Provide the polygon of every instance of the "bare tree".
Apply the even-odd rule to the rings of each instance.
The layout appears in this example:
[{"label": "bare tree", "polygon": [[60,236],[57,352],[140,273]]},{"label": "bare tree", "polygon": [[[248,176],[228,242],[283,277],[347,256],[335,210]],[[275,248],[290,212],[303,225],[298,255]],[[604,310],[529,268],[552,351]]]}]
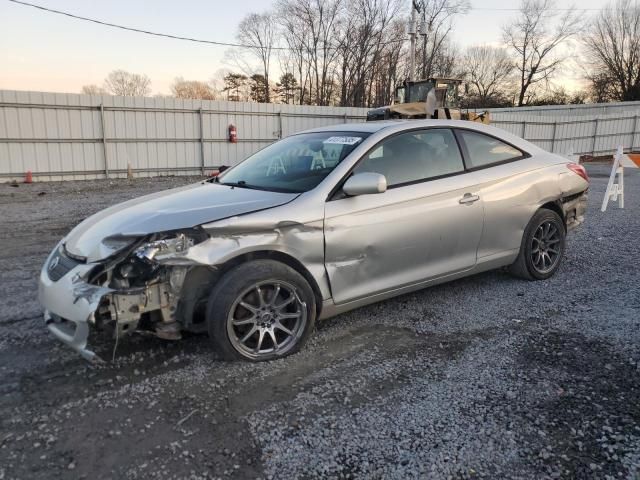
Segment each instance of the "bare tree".
[{"label": "bare tree", "polygon": [[296,76],[299,83],[299,90],[298,103],[303,104],[311,102],[308,96],[310,76],[310,71],[306,41],[308,34],[308,26],[299,18],[287,16],[288,5],[285,1],[278,4],[278,21],[281,27],[281,34],[288,49],[280,51],[279,59],[281,71],[292,72]]},{"label": "bare tree", "polygon": [[266,95],[265,99],[267,103],[270,101],[270,91],[269,76],[272,53],[276,35],[276,26],[274,22],[273,13],[266,12],[261,14],[253,13],[248,14],[241,22],[238,27],[237,39],[241,43],[248,46],[249,53],[257,58],[261,64],[262,76],[264,80],[264,85],[261,89]]},{"label": "bare tree", "polygon": [[347,4],[344,14],[348,21],[340,21],[336,30],[338,57],[336,58],[338,79],[340,86],[340,105],[347,106],[367,106],[371,100],[371,94],[376,74],[381,67],[386,47],[388,43],[396,43],[390,47],[397,50],[401,46],[401,42],[395,42],[395,35],[397,31],[391,27],[392,19],[397,16],[401,7],[401,2],[397,0],[353,0]]},{"label": "bare tree", "polygon": [[205,82],[192,80],[185,80],[181,77],[177,77],[174,82],[170,87],[172,93],[174,97],[184,99],[194,99],[215,100],[217,97],[216,91],[212,86]]},{"label": "bare tree", "polygon": [[420,6],[420,15],[425,24],[427,30],[423,36],[422,47],[417,53],[420,55],[417,65],[422,65],[421,72],[421,78],[431,78],[434,74],[443,75],[434,68],[435,64],[439,62],[441,66],[447,62],[441,62],[447,58],[446,52],[441,51],[452,47],[446,43],[452,30],[455,18],[460,15],[468,12],[470,5],[468,0],[423,0],[415,3]]},{"label": "bare tree", "polygon": [[584,104],[587,98],[587,92],[583,91],[578,91],[571,93],[567,92],[564,87],[561,86],[556,88],[551,88],[539,96],[534,94],[527,104],[536,106],[551,105]]},{"label": "bare tree", "polygon": [[456,44],[451,41],[446,37],[429,59],[429,74],[427,78],[432,76],[439,77],[461,77],[463,74],[461,67],[461,54]]},{"label": "bare tree", "polygon": [[366,106],[390,101],[392,88],[402,72],[403,44],[405,33],[405,22],[400,18],[405,0],[278,0],[276,12],[281,36],[287,49],[280,52],[279,58],[281,70],[293,74],[299,86],[297,99],[300,104]]},{"label": "bare tree", "polygon": [[403,65],[402,60],[407,58],[407,52],[403,45],[406,36],[405,29],[407,23],[396,17],[385,30],[383,39],[379,53],[376,58],[371,64],[371,76],[368,91],[368,106],[376,106],[389,105],[393,99],[396,85],[400,83],[403,77]]},{"label": "bare tree", "polygon": [[511,90],[515,66],[513,60],[504,48],[486,46],[473,46],[466,49],[462,64],[465,78],[471,87],[471,94],[481,106],[492,107],[496,100],[501,100]]},{"label": "bare tree", "polygon": [[627,0],[618,0],[601,12],[591,23],[584,41],[592,72],[589,77],[598,100],[610,99],[623,101],[640,100],[640,4]]},{"label": "bare tree", "polygon": [[84,85],[81,89],[81,94],[90,95],[103,95],[107,94],[107,93],[105,89],[94,84],[89,84],[91,85]]},{"label": "bare tree", "polygon": [[518,102],[518,106],[522,106],[525,102],[527,90],[533,85],[541,81],[546,81],[556,72],[564,58],[557,55],[558,47],[578,32],[581,21],[575,9],[571,8],[560,15],[555,8],[554,0],[522,0],[518,16],[513,22],[503,28],[503,37],[508,48],[512,50],[517,60],[516,66],[520,74]]},{"label": "bare tree", "polygon": [[615,83],[607,72],[603,73],[599,72],[591,73],[586,74],[590,84],[587,90],[590,100],[595,103],[599,103],[616,101],[620,99],[620,94]]},{"label": "bare tree", "polygon": [[209,79],[208,83],[216,93],[216,96],[220,96],[223,91],[225,84],[224,78],[232,71],[227,68],[219,68]]},{"label": "bare tree", "polygon": [[150,94],[151,90],[151,80],[145,75],[136,74],[121,70],[115,70],[110,73],[105,80],[104,87],[108,92],[114,95],[125,96],[146,96]]},{"label": "bare tree", "polygon": [[[359,106],[370,106],[390,103],[394,86],[403,78],[407,76],[405,38],[406,21],[402,17],[407,0],[276,0],[275,17],[278,39],[286,49],[279,51],[280,70],[290,75],[286,81],[295,80],[296,90],[295,101],[301,104]],[[427,44],[428,72],[446,76],[458,72],[458,49],[449,39],[454,17],[468,9],[470,0],[424,0],[423,11],[431,29]],[[251,66],[246,64],[238,66],[248,77],[252,77]],[[290,101],[293,95],[286,93],[286,101]],[[251,45],[246,38],[243,43]]]},{"label": "bare tree", "polygon": [[342,16],[344,0],[279,0],[277,4],[278,12],[278,20],[282,26],[285,41],[289,44],[296,56],[294,60],[298,66],[302,86],[301,101],[306,95],[306,89],[313,95],[313,102],[318,105],[329,105],[333,97],[336,84],[335,79],[335,62],[338,56],[338,52],[334,40],[335,33],[341,20],[349,21]]}]

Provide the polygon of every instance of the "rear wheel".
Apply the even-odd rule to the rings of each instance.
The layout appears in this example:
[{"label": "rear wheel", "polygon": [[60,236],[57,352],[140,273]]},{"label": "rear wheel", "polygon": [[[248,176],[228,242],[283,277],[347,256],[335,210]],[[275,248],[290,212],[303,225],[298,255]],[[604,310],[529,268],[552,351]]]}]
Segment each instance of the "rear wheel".
[{"label": "rear wheel", "polygon": [[518,258],[510,267],[510,271],[515,275],[528,280],[541,280],[551,277],[559,268],[565,248],[566,234],[564,223],[556,212],[542,208],[531,219],[525,230]]},{"label": "rear wheel", "polygon": [[228,272],[214,288],[208,301],[207,316],[209,333],[213,341],[226,359],[244,359],[252,361],[263,361],[286,356],[299,350],[312,332],[315,321],[315,298],[312,290],[308,283],[297,271],[282,263],[270,260],[256,260],[241,265]]}]

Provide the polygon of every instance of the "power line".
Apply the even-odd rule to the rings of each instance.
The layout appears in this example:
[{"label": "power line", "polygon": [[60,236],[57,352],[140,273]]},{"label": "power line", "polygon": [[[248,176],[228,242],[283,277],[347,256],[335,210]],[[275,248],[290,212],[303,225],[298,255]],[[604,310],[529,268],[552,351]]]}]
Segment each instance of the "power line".
[{"label": "power line", "polygon": [[[38,9],[44,11],[61,15],[76,19],[94,23],[123,30],[146,34],[161,37],[192,42],[222,46],[248,48],[261,48],[254,46],[234,43],[200,39],[150,31],[142,29],[120,25],[92,18],[77,15],[66,12],[53,9],[19,0],[7,0],[10,2]],[[272,47],[272,50],[287,50],[287,47]]]},{"label": "power line", "polygon": [[[521,11],[521,8],[512,8],[490,7],[470,7],[470,10],[483,11]],[[600,8],[578,8],[574,9],[570,8],[549,8],[548,11],[602,11],[606,9]]]},{"label": "power line", "polygon": [[[247,48],[262,48],[257,46],[201,39],[151,31],[143,29],[116,24],[88,17],[77,15],[67,12],[53,9],[20,0],[7,0],[13,3],[34,8],[43,11],[97,24],[118,29],[160,37],[205,44],[220,46]],[[480,7],[471,7],[470,10],[483,11],[520,11],[520,8]],[[381,42],[381,45],[385,45],[404,42],[404,39],[399,39]],[[575,9],[579,11],[600,11],[605,9],[591,8],[584,9]],[[273,46],[271,50],[291,50],[291,48]],[[549,9],[556,11],[569,11],[573,9]]]},{"label": "power line", "polygon": [[[46,12],[53,13],[69,17],[75,19],[90,22],[101,25],[116,28],[127,31],[146,34],[160,37],[193,42],[221,46],[248,48],[263,48],[257,46],[240,44],[234,43],[200,39],[150,31],[142,29],[120,25],[96,19],[73,14],[66,12],[53,9],[20,0],[7,0],[13,3],[38,9]],[[385,45],[404,42],[404,39],[398,39],[381,42],[381,45]],[[293,48],[285,47],[279,47],[273,46],[271,50],[294,50]],[[335,49],[338,47],[332,47],[329,49]]]}]

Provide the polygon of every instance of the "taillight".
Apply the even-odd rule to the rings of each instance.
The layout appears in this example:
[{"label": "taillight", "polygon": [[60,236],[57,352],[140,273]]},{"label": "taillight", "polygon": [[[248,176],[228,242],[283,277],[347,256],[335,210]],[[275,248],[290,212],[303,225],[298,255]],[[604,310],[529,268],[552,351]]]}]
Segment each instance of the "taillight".
[{"label": "taillight", "polygon": [[585,168],[581,165],[576,163],[567,163],[567,168],[583,178],[585,181],[589,182],[589,178]]}]

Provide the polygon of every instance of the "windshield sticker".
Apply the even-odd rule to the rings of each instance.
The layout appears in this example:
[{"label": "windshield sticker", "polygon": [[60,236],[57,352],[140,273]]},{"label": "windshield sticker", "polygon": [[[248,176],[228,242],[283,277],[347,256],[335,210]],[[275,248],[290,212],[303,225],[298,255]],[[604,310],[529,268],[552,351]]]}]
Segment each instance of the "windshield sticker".
[{"label": "windshield sticker", "polygon": [[336,144],[349,145],[353,145],[357,143],[363,139],[361,137],[341,136],[333,136],[323,141],[324,144]]}]

